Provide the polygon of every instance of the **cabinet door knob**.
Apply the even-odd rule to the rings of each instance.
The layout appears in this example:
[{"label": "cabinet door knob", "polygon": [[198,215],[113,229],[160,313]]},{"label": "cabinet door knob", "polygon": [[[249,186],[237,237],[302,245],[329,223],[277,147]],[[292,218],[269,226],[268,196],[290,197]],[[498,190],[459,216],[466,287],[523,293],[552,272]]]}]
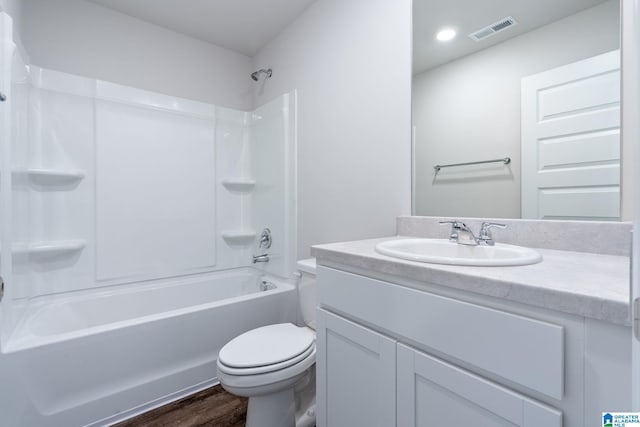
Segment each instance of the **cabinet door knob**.
[{"label": "cabinet door knob", "polygon": [[0,102],[2,102],[6,101],[7,97],[4,93],[0,92]]}]

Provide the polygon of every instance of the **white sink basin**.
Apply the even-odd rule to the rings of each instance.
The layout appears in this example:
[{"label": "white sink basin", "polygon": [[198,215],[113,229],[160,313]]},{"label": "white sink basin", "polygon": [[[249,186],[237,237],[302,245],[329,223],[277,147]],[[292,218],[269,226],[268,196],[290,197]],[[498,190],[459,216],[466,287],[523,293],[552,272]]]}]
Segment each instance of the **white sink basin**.
[{"label": "white sink basin", "polygon": [[408,238],[382,242],[375,245],[375,250],[380,254],[412,261],[431,263],[468,266],[513,266],[534,264],[542,260],[542,256],[536,251],[532,249],[511,245],[497,243],[493,246],[472,246],[460,244],[443,239]]}]

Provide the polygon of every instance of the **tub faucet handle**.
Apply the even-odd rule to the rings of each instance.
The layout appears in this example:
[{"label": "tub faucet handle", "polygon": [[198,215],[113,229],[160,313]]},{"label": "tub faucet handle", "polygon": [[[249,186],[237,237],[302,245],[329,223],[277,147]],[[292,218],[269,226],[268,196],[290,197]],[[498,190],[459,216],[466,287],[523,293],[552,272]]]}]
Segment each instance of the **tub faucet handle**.
[{"label": "tub faucet handle", "polygon": [[264,249],[268,249],[271,247],[272,243],[272,237],[271,232],[269,228],[265,228],[262,232],[259,239],[259,248]]}]

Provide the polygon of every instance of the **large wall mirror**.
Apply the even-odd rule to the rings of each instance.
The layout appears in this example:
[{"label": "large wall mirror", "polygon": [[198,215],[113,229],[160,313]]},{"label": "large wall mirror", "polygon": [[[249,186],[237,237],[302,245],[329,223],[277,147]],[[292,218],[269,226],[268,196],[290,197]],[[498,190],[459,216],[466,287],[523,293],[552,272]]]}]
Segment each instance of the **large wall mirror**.
[{"label": "large wall mirror", "polygon": [[620,0],[538,0],[534,2],[503,0],[414,0],[413,21],[413,211],[414,215],[509,218],[620,220]]}]

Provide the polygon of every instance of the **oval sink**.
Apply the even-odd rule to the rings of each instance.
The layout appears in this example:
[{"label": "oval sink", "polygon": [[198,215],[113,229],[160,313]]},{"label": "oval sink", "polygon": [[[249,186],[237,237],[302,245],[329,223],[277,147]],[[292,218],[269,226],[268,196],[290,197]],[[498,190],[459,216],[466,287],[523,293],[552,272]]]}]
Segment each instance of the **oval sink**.
[{"label": "oval sink", "polygon": [[412,261],[431,263],[467,266],[513,266],[534,264],[542,260],[542,256],[535,250],[518,246],[497,243],[493,246],[472,246],[460,244],[443,239],[409,238],[380,242],[375,247],[376,253]]}]

